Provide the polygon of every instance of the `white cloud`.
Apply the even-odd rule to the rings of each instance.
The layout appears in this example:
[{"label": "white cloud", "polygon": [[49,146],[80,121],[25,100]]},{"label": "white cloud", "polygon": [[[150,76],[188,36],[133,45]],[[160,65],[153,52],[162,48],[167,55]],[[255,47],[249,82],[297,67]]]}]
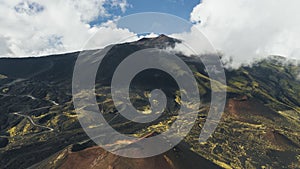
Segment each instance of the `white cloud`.
[{"label": "white cloud", "polygon": [[123,13],[126,12],[127,7],[131,6],[126,2],[128,1],[124,0],[112,0],[111,2],[111,6],[115,7],[119,7]]},{"label": "white cloud", "polygon": [[23,1],[25,2],[21,2],[17,4],[14,8],[16,11],[16,12],[21,13],[26,13],[28,15],[33,15],[43,11],[44,9],[44,7],[38,3],[34,2],[33,2]]},{"label": "white cloud", "polygon": [[2,36],[0,36],[0,55],[5,55],[3,54],[11,53],[11,51],[9,47],[9,44],[7,43],[9,40],[9,38]]},{"label": "white cloud", "polygon": [[139,37],[141,38],[154,38],[159,36],[159,34],[153,33],[152,31],[152,33],[142,36]]},{"label": "white cloud", "polygon": [[178,33],[170,35],[171,37],[182,40],[182,43],[177,43],[174,49],[171,49],[176,52],[180,52],[188,56],[192,55],[199,54],[215,53],[216,51],[213,47],[210,42],[195,25],[193,26],[192,26],[189,32]]},{"label": "white cloud", "polygon": [[97,44],[105,46],[114,42],[115,39],[124,38],[135,35],[134,34],[124,29],[119,29],[111,24],[105,24],[98,26],[92,26],[88,23],[99,17],[106,17],[111,15],[104,6],[109,6],[125,11],[127,6],[126,0],[51,0],[47,1],[41,0],[10,0],[8,1],[0,1],[0,55],[2,56],[21,57],[19,56],[45,55],[53,53],[59,53],[78,50],[82,48],[84,44],[96,31],[103,32],[102,37],[97,39]]},{"label": "white cloud", "polygon": [[191,14],[191,20],[195,23],[196,27],[204,33],[216,48],[227,56],[232,56],[236,64],[251,62],[254,58],[259,58],[270,55],[281,55],[291,58],[300,59],[300,10],[299,12],[300,1],[296,0],[242,0],[203,0],[203,2],[196,6]]},{"label": "white cloud", "polygon": [[93,32],[92,38],[83,46],[81,46],[85,49],[97,49],[105,47],[111,44],[115,44],[119,43],[135,41],[139,39],[138,38],[136,34],[132,32],[131,32],[127,29],[122,29],[117,27],[116,23],[113,21],[109,21],[105,23],[104,23],[99,27],[90,30]]}]

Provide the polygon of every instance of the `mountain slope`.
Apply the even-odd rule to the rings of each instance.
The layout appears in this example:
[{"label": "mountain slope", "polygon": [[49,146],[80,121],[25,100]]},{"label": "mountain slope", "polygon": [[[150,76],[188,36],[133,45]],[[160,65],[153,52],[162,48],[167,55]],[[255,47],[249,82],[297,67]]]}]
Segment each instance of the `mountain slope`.
[{"label": "mountain slope", "polygon": [[[63,168],[70,168],[79,160],[83,163],[97,160],[94,168],[107,167],[116,163],[116,168],[137,167],[152,167],[148,164],[155,163],[166,168],[190,168],[192,163],[194,168],[209,168],[218,166],[228,168],[264,168],[295,168],[300,167],[300,97],[300,82],[295,79],[300,70],[299,65],[287,64],[282,64],[282,57],[272,57],[258,62],[252,66],[244,66],[238,69],[226,69],[227,83],[227,101],[226,108],[219,126],[211,138],[204,144],[199,144],[198,138],[209,108],[211,90],[208,76],[203,65],[198,57],[187,57],[178,53],[178,56],[188,64],[196,77],[203,102],[199,114],[199,119],[190,133],[178,147],[162,155],[148,159],[135,160],[120,158],[108,153],[91,143],[89,138],[82,129],[77,119],[77,115],[73,107],[71,90],[72,76],[74,65],[79,53],[65,54],[38,58],[0,59],[0,164],[0,168],[26,168],[31,166],[35,168],[54,168],[59,166]],[[179,105],[176,99],[178,87],[168,75],[160,71],[152,70],[144,72],[134,79],[131,98],[134,106],[141,110],[146,109],[149,104],[148,99],[145,94],[155,88],[160,88],[166,91],[168,99],[168,109],[160,119],[146,126],[129,122],[119,116],[111,100],[110,89],[109,85],[114,71],[118,64],[130,54],[141,49],[154,47],[163,48],[174,45],[180,41],[163,36],[157,38],[143,39],[136,42],[114,45],[103,61],[103,65],[98,72],[96,90],[97,100],[106,118],[115,129],[123,133],[132,134],[136,136],[143,136],[153,132],[159,133],[166,130],[172,118],[176,117],[176,111]],[[107,154],[107,158],[97,161],[101,154]],[[13,113],[19,112],[22,116]],[[83,157],[90,154],[92,157]],[[77,164],[78,168],[84,168]],[[77,150],[73,151],[74,146]],[[133,165],[136,163],[141,166]]]}]

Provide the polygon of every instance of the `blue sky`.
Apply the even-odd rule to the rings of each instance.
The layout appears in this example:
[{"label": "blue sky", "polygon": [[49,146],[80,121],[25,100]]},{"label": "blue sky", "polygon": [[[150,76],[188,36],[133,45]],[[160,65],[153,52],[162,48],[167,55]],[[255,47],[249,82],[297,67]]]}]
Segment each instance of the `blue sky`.
[{"label": "blue sky", "polygon": [[200,0],[142,0],[128,0],[128,3],[132,5],[132,7],[129,7],[125,14],[126,15],[135,13],[140,12],[159,12],[172,14],[183,18],[189,20],[191,12],[196,5],[200,3]]},{"label": "blue sky", "polygon": [[96,20],[92,22],[91,21],[91,25],[96,25],[106,21],[113,18],[115,16],[124,16],[137,13],[146,12],[158,12],[172,14],[187,20],[190,20],[190,15],[194,7],[202,1],[198,0],[127,0],[128,6],[125,13],[121,12],[118,8],[107,8],[108,12],[112,14],[112,16],[108,17],[100,17]]}]

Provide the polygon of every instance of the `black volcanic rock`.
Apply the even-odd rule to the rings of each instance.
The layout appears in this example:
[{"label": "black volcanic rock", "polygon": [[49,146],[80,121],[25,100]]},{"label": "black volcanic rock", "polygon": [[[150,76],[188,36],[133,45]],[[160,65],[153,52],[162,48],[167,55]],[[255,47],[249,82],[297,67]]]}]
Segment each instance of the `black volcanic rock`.
[{"label": "black volcanic rock", "polygon": [[9,143],[9,142],[8,138],[0,138],[0,148],[2,148],[6,147]]},{"label": "black volcanic rock", "polygon": [[155,38],[143,38],[137,41],[132,43],[140,46],[149,47],[161,48],[161,49],[169,47],[175,47],[176,42],[177,43],[181,43],[181,41],[177,39],[171,38],[163,34]]},{"label": "black volcanic rock", "polygon": [[[173,164],[179,169],[217,166],[227,168],[299,168],[300,141],[299,137],[300,125],[300,82],[296,80],[297,72],[300,72],[300,66],[292,64],[281,64],[276,58],[262,60],[251,66],[246,66],[232,70],[226,70],[227,80],[227,102],[222,119],[212,137],[204,144],[199,144],[198,137],[210,107],[210,96],[211,88],[205,68],[198,57],[189,57],[178,55],[191,68],[198,83],[202,103],[199,112],[199,118],[188,136],[176,147],[165,154],[153,158],[151,162],[163,162],[163,164]],[[57,168],[70,165],[79,158],[86,164],[92,164],[88,160],[100,158],[99,151],[108,155],[93,144],[83,144],[91,141],[80,126],[72,101],[72,74],[79,52],[67,54],[58,55],[36,58],[0,59],[0,75],[4,75],[0,80],[0,167],[9,169],[18,168]],[[176,118],[176,111],[180,106],[178,99],[174,93],[178,88],[174,81],[165,73],[155,70],[145,72],[134,78],[131,99],[134,106],[141,110],[150,105],[145,92],[158,87],[164,89],[168,92],[168,108],[160,118],[152,123],[145,125],[130,122],[118,114],[110,97],[110,81],[116,67],[129,55],[139,50],[153,47],[162,48],[173,46],[181,41],[162,35],[156,38],[147,38],[134,42],[115,45],[108,53],[99,69],[96,86],[97,100],[104,116],[116,130],[122,133],[143,136],[152,132],[161,133],[171,124],[169,117]],[[110,154],[103,164],[99,160],[97,166],[103,166],[116,162],[117,157]],[[126,159],[121,159],[121,166],[134,165],[134,161]],[[141,159],[142,166],[147,166],[147,159]],[[28,118],[13,114],[19,111]],[[41,126],[33,125],[29,118]],[[61,154],[67,154],[66,158],[62,158]],[[83,109],[90,110],[87,104]],[[49,131],[45,127],[53,129]]]}]

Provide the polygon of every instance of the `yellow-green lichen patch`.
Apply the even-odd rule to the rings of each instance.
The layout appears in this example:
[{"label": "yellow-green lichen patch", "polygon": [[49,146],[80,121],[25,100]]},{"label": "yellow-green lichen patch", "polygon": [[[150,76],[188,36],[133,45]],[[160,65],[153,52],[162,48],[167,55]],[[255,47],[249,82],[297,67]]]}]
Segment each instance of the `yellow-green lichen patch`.
[{"label": "yellow-green lichen patch", "polygon": [[3,79],[9,78],[7,76],[0,74],[0,80]]}]

